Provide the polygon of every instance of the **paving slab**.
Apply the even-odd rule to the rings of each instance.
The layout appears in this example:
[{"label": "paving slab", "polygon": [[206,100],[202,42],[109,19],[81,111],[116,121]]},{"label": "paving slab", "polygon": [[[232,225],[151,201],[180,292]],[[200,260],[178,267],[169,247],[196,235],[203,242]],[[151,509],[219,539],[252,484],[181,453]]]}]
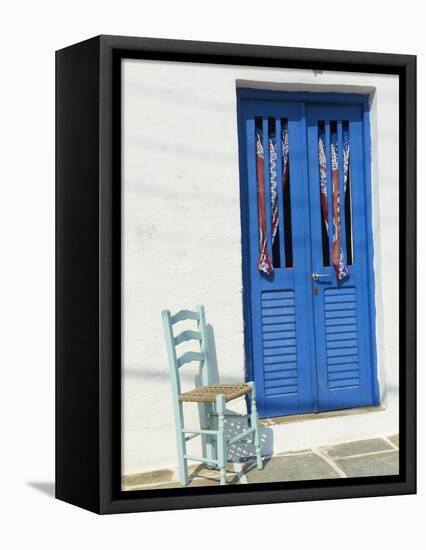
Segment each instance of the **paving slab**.
[{"label": "paving slab", "polygon": [[[217,476],[221,474],[218,467],[210,469],[205,463],[200,463],[202,464],[190,465],[188,468],[189,478],[194,477],[198,475],[209,476]],[[232,467],[229,463],[227,466],[227,473],[232,473]]]},{"label": "paving slab", "polygon": [[275,455],[273,455],[279,457],[282,456],[288,456],[295,455],[308,454],[312,454],[312,449],[300,449],[302,450],[288,451],[278,453]]},{"label": "paving slab", "polygon": [[123,476],[122,482],[124,490],[132,489],[141,485],[158,483],[170,481],[173,479],[174,471],[170,469],[161,469],[142,473],[133,475]]},{"label": "paving slab", "polygon": [[255,483],[281,481],[308,480],[319,479],[327,479],[339,477],[336,471],[323,459],[314,453],[299,455],[291,455],[279,457],[274,457],[264,464],[264,470],[258,470],[253,466],[245,473],[248,483]]},{"label": "paving slab", "polygon": [[[220,485],[220,476],[216,477],[198,477],[189,480],[188,486],[182,486],[178,481],[170,483],[160,484],[154,487],[149,487],[152,488],[158,489],[163,488],[184,488],[188,487],[211,486],[216,486]],[[235,473],[227,474],[227,484],[231,485],[240,484],[240,480]],[[148,487],[145,488],[148,489]]]},{"label": "paving slab", "polygon": [[390,452],[373,454],[350,458],[339,459],[335,461],[339,468],[345,472],[350,477],[374,476],[391,475],[397,475],[399,472],[399,451],[394,450]]},{"label": "paving slab", "polygon": [[[198,479],[203,479],[215,481],[220,480],[220,470],[217,468],[213,469],[209,469],[203,465],[198,465],[189,469],[189,479],[190,483]],[[232,464],[228,464],[226,476],[228,481],[233,479],[237,474],[233,469]]]},{"label": "paving slab", "polygon": [[391,442],[399,447],[399,434],[395,434],[389,437],[388,438]]},{"label": "paving slab", "polygon": [[393,449],[391,445],[382,438],[373,438],[375,439],[362,440],[330,446],[321,447],[321,452],[331,458],[342,458],[350,456],[381,451]]},{"label": "paving slab", "polygon": [[[333,467],[330,462],[350,477],[390,475],[396,475],[399,471],[399,452],[389,442],[399,445],[399,434],[388,436],[388,442],[382,438],[354,441],[342,444],[325,446],[320,449],[322,454],[326,456],[327,460],[310,449],[295,451],[290,451],[270,457],[264,457],[264,469],[260,471],[256,469],[256,463],[254,457],[241,459],[239,464],[227,463],[227,482],[231,484],[307,480],[336,478],[342,476]],[[170,488],[181,488],[177,476],[178,472],[171,469],[162,469],[123,477],[123,490],[130,490]],[[220,474],[218,469],[210,470],[203,464],[191,465],[189,469],[190,479],[187,487],[193,487],[219,485],[220,481]]]},{"label": "paving slab", "polygon": [[[182,486],[179,482],[168,483],[159,485],[154,487],[150,487],[150,489],[166,489],[175,488],[184,489],[189,487],[210,486],[215,486],[219,485],[219,481],[211,480],[198,479],[191,482],[186,486]],[[145,488],[148,489],[148,487]]]}]

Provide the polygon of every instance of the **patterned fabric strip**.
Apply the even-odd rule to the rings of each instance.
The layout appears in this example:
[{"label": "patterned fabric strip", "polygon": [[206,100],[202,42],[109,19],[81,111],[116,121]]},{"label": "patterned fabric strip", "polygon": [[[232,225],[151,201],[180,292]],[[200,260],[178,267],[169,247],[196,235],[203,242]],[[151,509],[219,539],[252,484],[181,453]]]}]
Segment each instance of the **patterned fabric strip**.
[{"label": "patterned fabric strip", "polygon": [[344,182],[344,186],[345,200],[346,198],[347,186],[348,182],[349,174],[350,149],[349,134],[348,128],[343,128],[343,162]]},{"label": "patterned fabric strip", "polygon": [[324,139],[322,135],[319,135],[319,140],[318,144],[319,152],[319,164],[320,186],[320,203],[323,221],[325,225],[326,233],[328,238],[329,234],[328,221],[328,205],[327,182],[326,157]]},{"label": "patterned fabric strip", "polygon": [[[338,153],[338,145],[337,140],[332,140],[331,147],[331,165],[332,187],[333,224],[332,247],[332,263],[335,269],[337,280],[343,280],[349,276],[349,272],[344,259],[341,243],[341,220],[340,203],[339,180]],[[324,140],[324,136],[320,134],[318,139],[319,161],[320,185],[320,195],[321,211],[326,231],[327,237],[329,237],[328,210],[327,180],[326,157]],[[344,140],[343,154],[344,188],[346,194],[346,192],[349,170],[349,137],[347,133]]]},{"label": "patterned fabric strip", "polygon": [[270,274],[273,270],[272,263],[270,259],[267,244],[266,202],[264,168],[264,151],[261,131],[256,131],[256,156],[257,178],[258,211],[259,241],[259,255],[257,263],[258,270],[266,274]]},{"label": "patterned fabric strip", "polygon": [[[259,257],[257,263],[258,270],[268,275],[273,272],[273,265],[269,256],[267,243],[266,202],[265,182],[264,175],[264,152],[262,134],[261,130],[257,130],[256,135],[256,152],[257,174],[258,206],[259,246]],[[269,146],[270,188],[271,198],[271,226],[272,246],[275,241],[279,223],[278,189],[277,156],[277,151],[276,134],[268,138]],[[283,189],[285,190],[288,184],[289,169],[288,166],[288,128],[285,126],[281,131]]]},{"label": "patterned fabric strip", "polygon": [[333,216],[333,228],[332,251],[332,262],[334,266],[336,274],[336,279],[341,280],[345,279],[350,275],[344,259],[341,240],[341,210],[339,184],[338,148],[337,135],[336,139],[331,141],[331,162],[332,182]]}]

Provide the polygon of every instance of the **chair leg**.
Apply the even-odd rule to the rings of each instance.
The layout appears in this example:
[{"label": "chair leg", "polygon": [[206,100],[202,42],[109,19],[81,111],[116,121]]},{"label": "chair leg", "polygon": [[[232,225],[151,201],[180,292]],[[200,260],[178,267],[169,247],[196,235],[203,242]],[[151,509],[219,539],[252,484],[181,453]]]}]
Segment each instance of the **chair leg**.
[{"label": "chair leg", "polygon": [[216,396],[216,403],[218,418],[217,450],[218,463],[220,470],[220,485],[226,485],[226,475],[227,453],[227,449],[225,427],[225,406],[226,408],[225,396],[223,394]]},{"label": "chair leg", "polygon": [[186,450],[186,446],[185,435],[182,430],[184,429],[183,407],[182,402],[178,401],[175,404],[175,418],[176,430],[177,444],[178,456],[179,474],[179,478],[181,485],[187,485],[189,480],[187,459],[185,458]]},{"label": "chair leg", "polygon": [[254,441],[256,456],[257,468],[262,471],[263,467],[263,463],[261,454],[260,439],[259,426],[257,409],[256,404],[256,390],[254,381],[248,383],[251,387],[251,410],[250,415],[251,423],[251,427],[254,428]]},{"label": "chair leg", "polygon": [[[216,447],[216,437],[209,434],[206,438],[206,457],[215,460],[217,456]],[[213,403],[206,403],[205,406],[206,421],[206,425],[207,429],[212,430],[216,430],[215,423],[215,418],[212,413],[213,413]],[[208,469],[216,469],[216,464],[207,462]]]}]

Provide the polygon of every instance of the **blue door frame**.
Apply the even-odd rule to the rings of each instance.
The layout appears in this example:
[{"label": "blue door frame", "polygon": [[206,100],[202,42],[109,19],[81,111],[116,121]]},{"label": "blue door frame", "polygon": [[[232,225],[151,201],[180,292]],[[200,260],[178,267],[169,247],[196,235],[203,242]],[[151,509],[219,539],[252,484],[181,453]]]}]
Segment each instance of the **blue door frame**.
[{"label": "blue door frame", "polygon": [[[370,134],[368,100],[365,96],[348,94],[287,93],[240,89],[238,93],[242,240],[243,256],[244,320],[247,378],[256,380],[260,415],[266,417],[356,407],[379,403],[376,361],[373,251],[371,213]],[[319,198],[318,143],[318,122],[325,124],[327,145],[330,145],[330,124],[334,124],[342,144],[342,122],[348,125],[351,144],[351,181],[353,181],[351,215],[353,230],[353,259],[347,280],[337,283],[332,266],[324,265]],[[280,243],[280,260],[271,275],[260,274],[257,267],[259,243],[255,141],[256,125],[262,130],[265,155],[265,164],[269,165],[268,126],[271,119],[279,136],[282,123],[287,125],[289,140],[290,194],[288,206],[291,213],[292,266],[285,266],[284,223],[279,227]],[[265,181],[268,246],[271,254],[271,226],[269,169],[264,171]],[[278,185],[278,200],[280,207],[280,221],[290,214],[283,209],[283,192]],[[277,162],[278,181],[282,181],[281,162]],[[319,273],[325,276],[317,281],[312,280],[312,273]]]}]

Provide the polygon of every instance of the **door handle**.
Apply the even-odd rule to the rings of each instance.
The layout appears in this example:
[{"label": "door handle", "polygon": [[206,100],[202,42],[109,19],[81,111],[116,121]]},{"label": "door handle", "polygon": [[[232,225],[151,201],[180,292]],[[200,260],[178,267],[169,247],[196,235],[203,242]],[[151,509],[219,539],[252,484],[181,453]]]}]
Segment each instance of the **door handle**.
[{"label": "door handle", "polygon": [[312,274],[312,278],[314,281],[318,281],[321,278],[329,278],[332,276],[328,274],[319,274],[315,272],[313,273]]}]

